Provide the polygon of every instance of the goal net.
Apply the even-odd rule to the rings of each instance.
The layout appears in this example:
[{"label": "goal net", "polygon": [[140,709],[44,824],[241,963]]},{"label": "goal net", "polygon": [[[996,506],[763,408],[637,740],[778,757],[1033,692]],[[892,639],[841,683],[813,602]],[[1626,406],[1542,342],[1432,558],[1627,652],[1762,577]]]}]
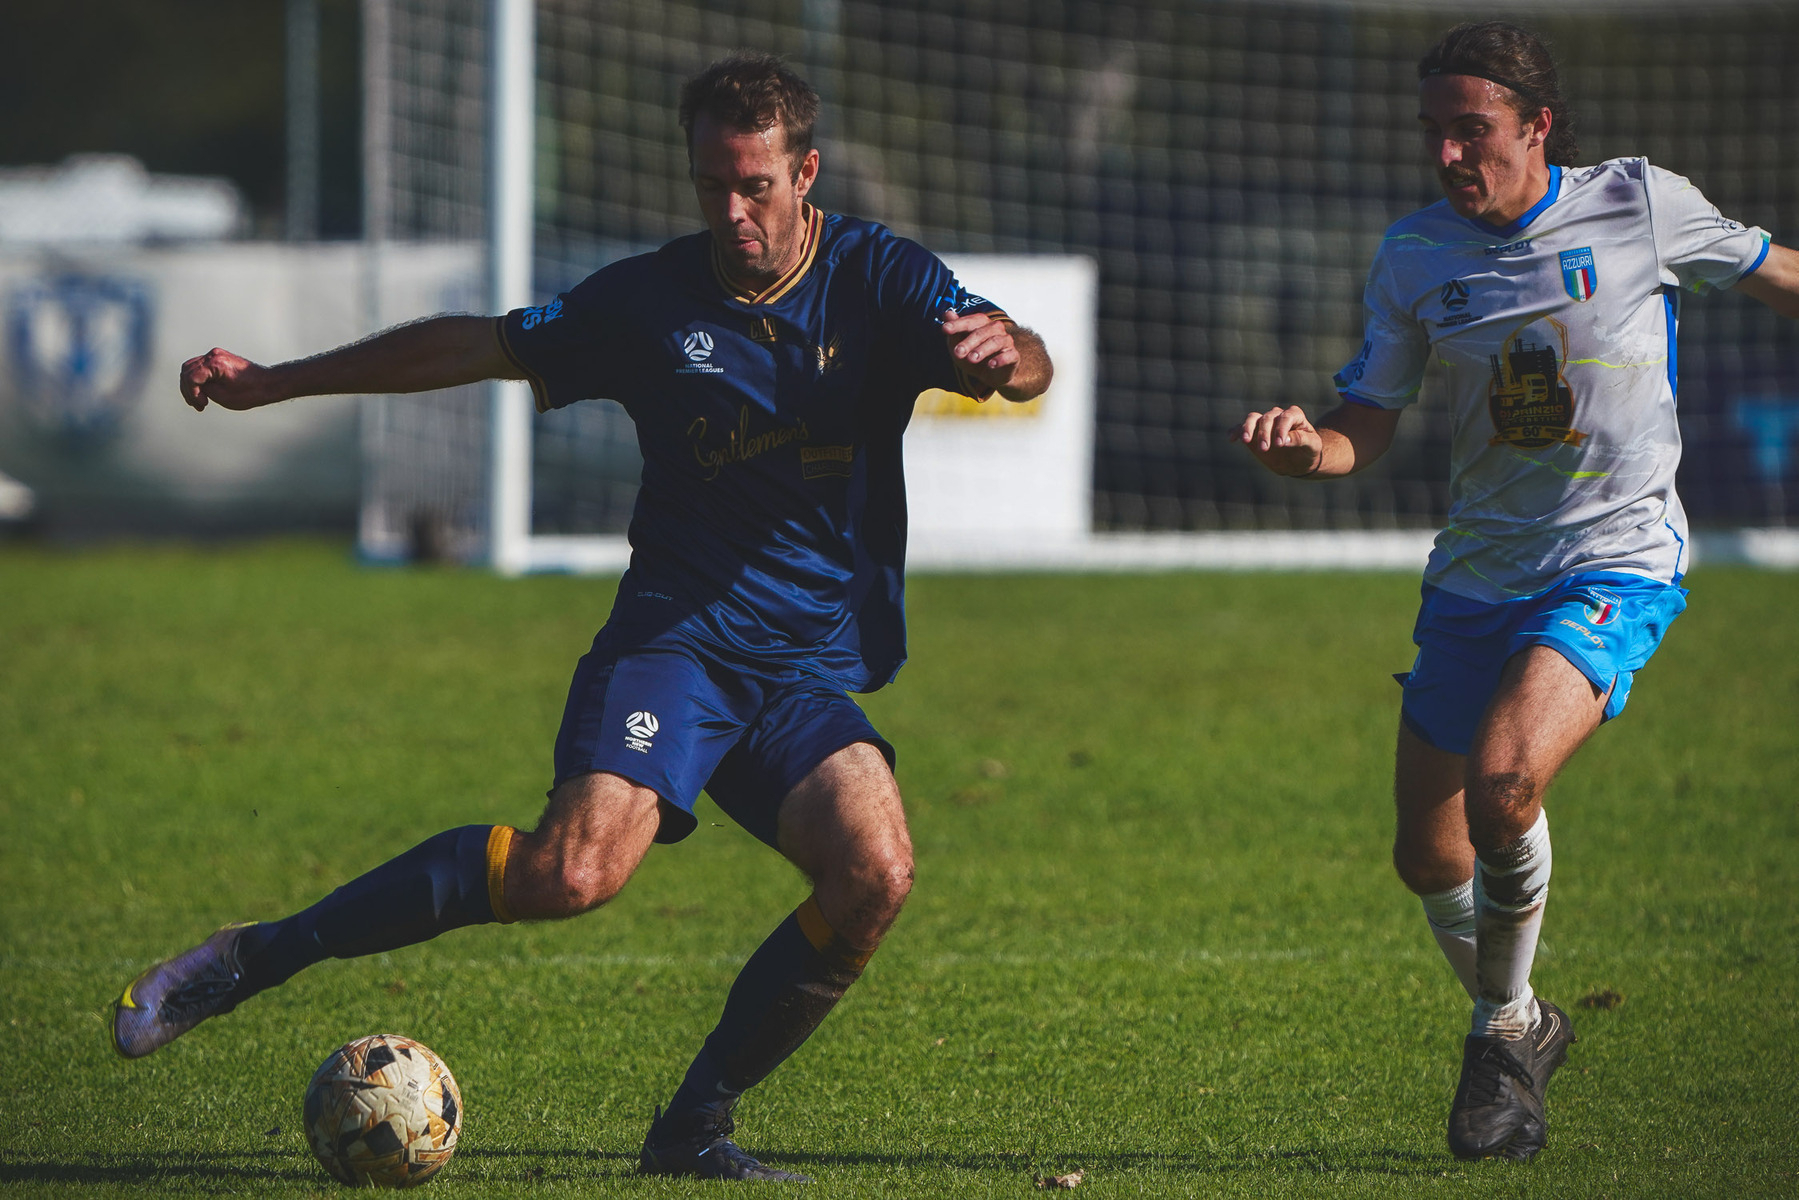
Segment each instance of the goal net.
[{"label": "goal net", "polygon": [[[1325,488],[1279,480],[1258,469],[1224,435],[1246,410],[1281,403],[1332,406],[1331,375],[1359,345],[1362,278],[1384,227],[1437,196],[1415,133],[1417,56],[1456,16],[1448,7],[1401,3],[1040,3],[832,0],[538,0],[533,13],[530,296],[538,303],[606,263],[699,227],[675,114],[679,84],[717,55],[745,46],[786,54],[822,93],[820,206],[883,221],[944,254],[1082,256],[1098,264],[1097,329],[1088,521],[1095,531],[1398,531],[1434,528],[1445,515],[1448,423],[1430,382],[1386,459],[1370,472]],[[1799,108],[1791,51],[1799,42],[1799,7],[1788,3],[1563,3],[1504,11],[1547,35],[1561,62],[1585,161],[1638,153],[1691,177],[1728,216],[1799,237],[1799,196],[1786,150]],[[490,11],[485,0],[369,0],[370,187],[377,236],[399,239],[483,238],[489,221]],[[1799,327],[1728,293],[1685,306],[1678,371],[1685,456],[1679,486],[1694,523],[1722,527],[1785,525],[1799,504]],[[367,421],[365,547],[483,546],[495,486],[486,395],[380,400]],[[611,404],[583,404],[533,420],[528,438],[530,534],[614,544],[629,518],[638,463],[627,419]]]}]

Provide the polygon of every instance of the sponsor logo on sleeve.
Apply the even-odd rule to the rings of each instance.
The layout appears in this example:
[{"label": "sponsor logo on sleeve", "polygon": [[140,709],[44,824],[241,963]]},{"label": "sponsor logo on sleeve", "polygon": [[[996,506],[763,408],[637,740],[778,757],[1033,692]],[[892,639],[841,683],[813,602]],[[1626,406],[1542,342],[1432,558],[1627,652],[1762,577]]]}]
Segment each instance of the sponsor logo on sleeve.
[{"label": "sponsor logo on sleeve", "polygon": [[1356,358],[1333,376],[1333,384],[1340,391],[1351,390],[1354,384],[1360,381],[1364,376],[1373,347],[1371,340],[1364,340]]},{"label": "sponsor logo on sleeve", "polygon": [[538,307],[530,307],[523,310],[522,326],[523,330],[530,330],[559,318],[563,315],[563,299],[559,296],[549,304]]}]

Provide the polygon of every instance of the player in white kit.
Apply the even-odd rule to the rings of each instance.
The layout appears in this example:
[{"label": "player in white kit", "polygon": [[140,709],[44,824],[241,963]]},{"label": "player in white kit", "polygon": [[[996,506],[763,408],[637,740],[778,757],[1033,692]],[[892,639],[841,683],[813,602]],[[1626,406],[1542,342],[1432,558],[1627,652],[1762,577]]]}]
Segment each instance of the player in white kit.
[{"label": "player in white kit", "polygon": [[1313,424],[1297,406],[1250,413],[1234,435],[1272,472],[1317,480],[1351,474],[1382,455],[1432,356],[1443,364],[1453,425],[1450,514],[1425,570],[1416,662],[1404,683],[1396,772],[1396,870],[1422,902],[1432,931],[1475,1005],[1447,1135],[1456,1157],[1528,1159],[1546,1145],[1545,1088],[1574,1038],[1566,1013],[1533,994],[1529,978],[1549,884],[1551,853],[1542,797],[1550,781],[1598,725],[1622,712],[1633,681],[1684,604],[1689,534],[1674,484],[1681,445],[1675,407],[1677,325],[1682,292],[1734,287],[1787,316],[1799,316],[1799,254],[1720,214],[1688,180],[1633,157],[1581,168],[1549,51],[1529,32],[1497,21],[1454,28],[1420,61],[1420,123],[1445,199],[1392,225],[1377,252],[1365,290],[1365,342],[1335,381],[1345,403]]}]

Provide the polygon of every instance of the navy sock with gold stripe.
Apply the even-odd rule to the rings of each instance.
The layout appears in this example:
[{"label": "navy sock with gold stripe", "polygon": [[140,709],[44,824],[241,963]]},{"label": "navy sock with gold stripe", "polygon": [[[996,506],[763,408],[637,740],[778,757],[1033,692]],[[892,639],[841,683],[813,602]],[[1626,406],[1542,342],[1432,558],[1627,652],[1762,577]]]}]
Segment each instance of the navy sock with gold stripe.
[{"label": "navy sock with gold stripe", "polygon": [[734,982],[719,1021],[689,1069],[669,1108],[672,1114],[711,1108],[728,1112],[742,1092],[763,1079],[796,1050],[818,1026],[861,973],[873,951],[849,945],[826,921],[814,898],[810,897],[757,948]]},{"label": "navy sock with gold stripe", "polygon": [[440,833],[339,888],[309,908],[284,919],[247,928],[237,947],[247,995],[280,983],[302,969],[327,958],[349,958],[382,952],[421,942],[455,928],[512,919],[505,909],[500,887],[513,830],[510,826],[469,825]]}]

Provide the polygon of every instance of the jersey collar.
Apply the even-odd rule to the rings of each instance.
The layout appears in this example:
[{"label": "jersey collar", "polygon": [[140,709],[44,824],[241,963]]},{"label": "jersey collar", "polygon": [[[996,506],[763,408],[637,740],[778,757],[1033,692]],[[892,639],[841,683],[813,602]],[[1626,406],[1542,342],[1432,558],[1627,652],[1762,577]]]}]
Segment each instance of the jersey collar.
[{"label": "jersey collar", "polygon": [[712,264],[715,278],[728,296],[741,303],[749,305],[761,305],[772,304],[790,292],[805,276],[813,266],[821,238],[825,216],[817,209],[807,203],[804,216],[806,227],[803,234],[802,253],[794,266],[768,287],[759,292],[746,290],[732,280],[725,268],[715,242],[712,249]]},{"label": "jersey collar", "polygon": [[1548,189],[1543,197],[1517,219],[1506,225],[1493,224],[1477,218],[1466,218],[1471,224],[1484,233],[1504,239],[1510,239],[1527,227],[1547,208],[1557,200],[1562,183],[1564,168],[1553,165],[1550,170],[1550,179]]}]

